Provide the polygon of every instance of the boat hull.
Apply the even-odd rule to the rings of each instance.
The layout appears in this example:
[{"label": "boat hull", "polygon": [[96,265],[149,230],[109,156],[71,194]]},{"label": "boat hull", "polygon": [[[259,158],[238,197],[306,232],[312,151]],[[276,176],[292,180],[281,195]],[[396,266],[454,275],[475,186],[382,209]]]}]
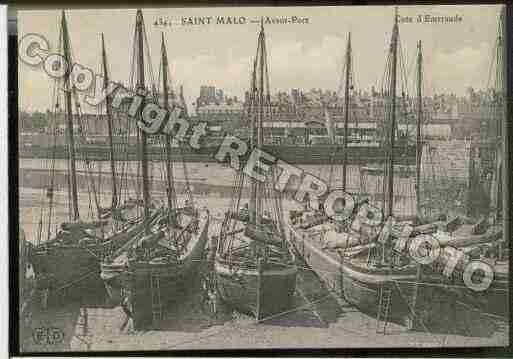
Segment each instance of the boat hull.
[{"label": "boat hull", "polygon": [[493,280],[488,289],[481,291],[475,291],[469,288],[467,289],[450,290],[450,292],[463,302],[485,313],[505,318],[509,318],[509,271],[505,272],[496,269]]},{"label": "boat hull", "polygon": [[363,312],[374,316],[378,313],[380,298],[380,290],[384,285],[392,289],[391,304],[388,315],[388,320],[412,327],[419,324],[419,320],[414,322],[415,318],[419,318],[426,324],[431,313],[439,311],[439,305],[446,294],[441,287],[429,284],[441,284],[440,276],[428,274],[423,275],[421,284],[415,288],[415,283],[418,282],[416,266],[410,266],[400,269],[377,269],[364,265],[365,260],[360,261],[359,265],[353,260],[348,258],[344,259],[336,252],[323,249],[321,240],[310,237],[304,232],[289,225],[289,238],[298,257],[302,259],[306,265],[312,269],[323,284]]},{"label": "boat hull", "polygon": [[[425,326],[428,320],[434,319],[430,315],[438,310],[439,301],[443,301],[442,297],[444,293],[441,287],[425,285],[429,282],[428,278],[423,278],[422,283],[416,286],[416,268],[412,267],[399,271],[393,271],[363,268],[354,264],[347,260],[343,266],[343,272],[342,281],[344,297],[347,301],[355,306],[361,311],[377,317],[380,305],[380,294],[381,288],[387,287],[391,289],[391,298],[387,320],[411,327],[414,327],[414,319],[419,319]],[[418,322],[419,330],[423,325]]]},{"label": "boat hull", "polygon": [[[130,261],[127,269],[115,277],[105,280],[105,285],[111,293],[113,299],[121,299],[130,292],[133,312],[134,328],[139,329],[151,323],[156,295],[160,295],[160,302],[162,311],[182,295],[188,282],[192,280],[199,271],[199,267],[204,259],[204,252],[208,239],[209,217],[200,220],[198,231],[195,237],[191,240],[190,247],[186,254],[177,262],[158,263]],[[158,276],[159,294],[156,289],[155,281]]]},{"label": "boat hull", "polygon": [[33,254],[32,259],[37,280],[39,290],[48,290],[49,298],[59,298],[64,292],[66,297],[70,298],[80,294],[82,289],[96,287],[100,282],[99,272],[100,273],[99,261],[93,253],[98,251],[98,246],[83,247],[76,245],[70,245],[68,246],[61,246],[44,250],[39,250]]},{"label": "boat hull", "polygon": [[128,229],[115,234],[105,242],[97,244],[76,244],[52,246],[53,245],[36,247],[32,253],[31,258],[37,278],[38,288],[47,290],[51,298],[65,297],[69,298],[78,297],[82,297],[86,293],[90,293],[92,289],[102,289],[103,285],[100,276],[100,263],[101,257],[118,249],[128,242],[130,239],[142,232],[144,228],[143,223],[134,226]]},{"label": "boat hull", "polygon": [[295,291],[297,271],[296,267],[292,265],[274,265],[270,268],[264,268],[259,272],[256,268],[250,269],[237,269],[222,261],[217,258],[215,265],[215,270],[217,290],[222,300],[229,305],[235,308],[240,312],[252,315],[258,320],[262,320],[276,316],[290,309]]}]

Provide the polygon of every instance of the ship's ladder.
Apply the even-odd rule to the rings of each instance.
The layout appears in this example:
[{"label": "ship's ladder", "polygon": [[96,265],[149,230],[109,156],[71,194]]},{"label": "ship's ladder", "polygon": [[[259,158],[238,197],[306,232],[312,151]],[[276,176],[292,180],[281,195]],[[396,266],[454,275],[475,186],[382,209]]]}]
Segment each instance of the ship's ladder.
[{"label": "ship's ladder", "polygon": [[369,249],[367,259],[367,265],[370,266],[376,266],[380,264],[381,262],[381,251],[380,244],[377,245]]},{"label": "ship's ladder", "polygon": [[386,327],[388,323],[388,317],[391,306],[392,298],[392,290],[391,286],[384,282],[379,289],[379,303],[377,312],[377,316],[376,325],[377,323],[376,333],[386,334]]},{"label": "ship's ladder", "polygon": [[152,316],[153,324],[157,323],[161,320],[163,315],[162,312],[161,294],[160,287],[160,277],[158,272],[152,271],[150,281],[150,285],[152,301]]}]

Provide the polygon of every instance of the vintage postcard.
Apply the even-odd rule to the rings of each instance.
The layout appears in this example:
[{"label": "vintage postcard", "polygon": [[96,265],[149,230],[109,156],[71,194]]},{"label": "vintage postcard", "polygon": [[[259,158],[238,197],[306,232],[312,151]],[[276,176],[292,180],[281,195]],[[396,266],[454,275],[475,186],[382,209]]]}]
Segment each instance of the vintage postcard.
[{"label": "vintage postcard", "polygon": [[292,7],[93,9],[18,11],[18,22],[19,285],[18,330],[20,352],[134,351],[216,349],[439,347],[509,346],[509,244],[504,224],[506,213],[506,53],[505,8],[501,5],[461,5],[455,6]]}]

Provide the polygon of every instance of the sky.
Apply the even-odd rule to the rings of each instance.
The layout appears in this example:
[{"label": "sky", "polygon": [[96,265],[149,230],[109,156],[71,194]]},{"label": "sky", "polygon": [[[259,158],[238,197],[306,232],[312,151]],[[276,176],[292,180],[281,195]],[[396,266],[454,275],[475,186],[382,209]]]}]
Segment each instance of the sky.
[{"label": "sky", "polygon": [[[307,23],[265,24],[271,92],[288,91],[292,88],[337,90],[340,81],[348,33],[351,31],[355,87],[370,91],[371,85],[380,88],[394,19],[394,7],[386,6],[352,7],[340,6],[336,7],[293,7],[189,8],[143,9],[154,73],[158,73],[161,33],[164,33],[174,86],[183,85],[185,98],[189,105],[198,97],[200,85],[212,85],[224,90],[225,95],[242,97],[249,86],[252,59],[256,52],[259,23],[250,21],[267,17],[274,19],[294,16],[308,19]],[[399,6],[399,16],[413,18],[413,23],[400,22],[399,27],[402,50],[409,86],[413,86],[414,77],[413,73],[417,42],[422,39],[424,58],[424,86],[426,95],[443,92],[464,95],[468,87],[483,88],[487,86],[501,7],[497,5],[421,6]],[[75,62],[99,72],[100,61],[100,33],[104,33],[111,76],[114,81],[127,82],[129,77],[136,9],[98,9],[94,10],[70,10],[66,12]],[[19,109],[30,111],[45,111],[51,102],[50,94],[53,83],[41,67],[31,67],[19,61]],[[18,11],[18,39],[29,32],[44,35],[54,50],[58,48],[60,11]],[[460,16],[462,21],[455,23],[416,23],[417,16]],[[211,24],[195,25],[182,25],[182,18],[212,16]],[[247,18],[245,24],[215,24],[218,16],[225,17]],[[166,27],[152,25],[159,17],[174,24]]]}]

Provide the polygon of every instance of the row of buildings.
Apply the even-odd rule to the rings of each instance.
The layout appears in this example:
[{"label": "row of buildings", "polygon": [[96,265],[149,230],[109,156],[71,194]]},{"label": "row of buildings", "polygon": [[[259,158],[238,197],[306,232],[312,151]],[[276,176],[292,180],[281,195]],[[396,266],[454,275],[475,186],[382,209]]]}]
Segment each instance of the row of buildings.
[{"label": "row of buildings", "polygon": [[[330,121],[338,134],[340,134],[344,119],[344,98],[334,91],[318,89],[309,90],[291,89],[290,92],[278,92],[271,95],[270,113],[264,126],[272,136],[282,137],[299,136],[308,128],[313,128],[312,132],[319,136],[327,136],[326,121]],[[493,109],[497,106],[498,96],[492,91],[479,91],[469,88],[465,97],[459,97],[454,94],[439,94],[423,98],[424,118],[426,122],[425,133],[427,137],[444,138],[457,138],[468,137],[472,134],[481,132],[489,134],[494,134]],[[233,96],[226,96],[223,90],[212,86],[201,86],[199,96],[193,104],[195,114],[190,115],[193,120],[206,121],[212,133],[220,135],[226,133],[243,131],[248,124],[247,119],[249,96],[247,91],[243,100]],[[349,126],[350,132],[363,138],[370,138],[384,126],[386,97],[372,87],[370,91],[351,91],[350,120]],[[411,133],[416,122],[416,99],[403,95],[398,98],[397,115],[400,131]],[[49,115],[42,113],[28,114],[20,112],[20,125],[22,131],[29,131],[39,127],[39,131],[48,132],[48,126],[44,126],[44,119]],[[88,132],[97,134],[106,133],[106,121],[98,121],[99,116],[85,114],[82,119],[87,125]],[[171,100],[181,102],[184,94],[180,90],[178,94],[171,94]],[[62,118],[61,130],[64,134],[64,122]]]},{"label": "row of buildings", "polygon": [[[335,115],[344,111],[344,100],[343,95],[339,95],[334,91],[318,89],[314,88],[308,91],[297,89],[291,89],[289,93],[281,91],[271,95],[271,107],[275,120],[287,118],[299,121],[304,120],[297,114],[310,109],[317,110],[321,108],[326,108]],[[489,108],[497,99],[497,95],[492,91],[476,90],[468,88],[465,96],[457,96],[453,94],[436,94],[431,97],[423,97],[424,112],[431,114],[432,119],[456,120],[463,114],[481,112],[483,108]],[[225,97],[222,89],[218,89],[214,86],[201,86],[200,95],[194,103],[196,114],[204,120],[215,120],[218,115],[223,115],[228,118],[242,115],[247,108],[249,101],[249,92],[246,91],[244,100],[240,100],[236,97]],[[370,91],[351,91],[351,114],[359,119],[367,121],[383,117],[385,102],[385,97],[383,93],[376,91],[373,86]],[[398,100],[405,108],[415,108],[416,99],[403,94]]]},{"label": "row of buildings", "polygon": [[[425,131],[436,137],[468,137],[474,133],[482,132],[492,136],[495,131],[493,117],[499,96],[491,90],[487,91],[468,88],[464,97],[453,94],[439,94],[423,98],[423,108],[424,118],[431,131]],[[323,123],[326,119],[326,112],[334,123],[341,123],[344,119],[344,98],[334,91],[318,89],[307,90],[293,89],[288,92],[280,91],[271,95],[270,117],[274,128],[303,127],[305,123]],[[212,86],[203,86],[200,90],[200,95],[195,103],[195,111],[198,119],[209,122],[214,128],[233,128],[235,122],[245,118],[248,112],[249,92],[245,93],[244,100],[240,101],[237,97],[223,97],[223,91]],[[386,97],[373,87],[368,91],[351,91],[350,114],[350,127],[383,128]],[[416,120],[417,99],[402,93],[398,99],[397,116],[402,127],[414,124]]]}]

